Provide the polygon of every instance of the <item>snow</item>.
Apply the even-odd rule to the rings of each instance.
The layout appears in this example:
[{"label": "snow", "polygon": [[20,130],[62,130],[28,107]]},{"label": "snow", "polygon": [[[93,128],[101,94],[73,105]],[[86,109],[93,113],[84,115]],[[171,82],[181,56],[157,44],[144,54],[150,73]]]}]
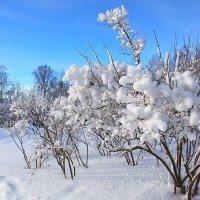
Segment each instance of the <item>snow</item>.
[{"label": "snow", "polygon": [[116,100],[119,102],[126,103],[130,102],[130,99],[126,93],[126,92],[123,88],[119,88],[119,90],[117,92],[116,96]]},{"label": "snow", "polygon": [[158,130],[160,130],[164,132],[165,130],[166,132],[167,126],[166,122],[164,122],[161,118],[161,114],[157,112],[158,113],[154,113],[150,119],[145,121],[145,125],[146,125],[148,130],[158,132]]},{"label": "snow", "polygon": [[[94,150],[90,151],[89,168],[87,169],[81,167],[77,169],[77,177],[73,180],[65,179],[54,162],[50,162],[50,164],[36,170],[34,169],[28,170],[25,166],[22,156],[14,144],[12,140],[1,131],[0,134],[0,151],[2,152],[0,158],[0,199],[3,200],[134,200],[176,200],[180,199],[180,195],[174,195],[171,188],[167,186],[166,179],[167,175],[163,168],[160,168],[161,176],[165,183],[162,183],[157,170],[155,159],[144,154],[144,159],[140,161],[139,166],[127,166],[123,158],[114,156],[110,157],[103,157],[97,154]],[[26,144],[28,148],[31,148],[27,140]]]},{"label": "snow", "polygon": [[179,73],[178,71],[175,75],[175,78],[178,82],[179,83],[178,86],[182,88],[189,88],[191,90],[197,90],[199,89],[199,85],[195,80],[193,77],[191,72],[190,71],[186,71],[183,73]]},{"label": "snow", "polygon": [[200,122],[200,113],[199,115],[198,111],[194,110],[192,110],[190,117],[189,124],[192,126],[198,126]]},{"label": "snow", "polygon": [[124,76],[120,78],[119,83],[120,84],[124,86],[126,86],[128,83],[132,83],[134,81],[132,79],[127,76]]},{"label": "snow", "polygon": [[119,7],[110,11],[108,10],[107,9],[106,14],[100,13],[98,17],[98,21],[101,22],[105,21],[106,20],[109,22],[107,23],[112,23],[114,21],[118,21],[120,20],[128,14],[128,13],[124,6],[122,5],[120,9]]}]

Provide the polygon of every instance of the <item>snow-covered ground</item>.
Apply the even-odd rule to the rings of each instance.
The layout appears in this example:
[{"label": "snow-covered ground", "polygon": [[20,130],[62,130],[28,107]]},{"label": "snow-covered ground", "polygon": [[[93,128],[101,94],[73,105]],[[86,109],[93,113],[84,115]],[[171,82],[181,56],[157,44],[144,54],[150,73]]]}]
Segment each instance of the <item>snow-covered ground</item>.
[{"label": "snow-covered ground", "polygon": [[[142,161],[141,160],[138,167],[127,166],[123,158],[117,157],[103,157],[97,154],[95,150],[91,150],[88,169],[81,168],[77,168],[77,175],[74,180],[66,179],[63,176],[59,168],[51,161],[49,165],[37,170],[32,169],[28,170],[25,166],[21,153],[10,138],[1,131],[0,132],[0,200],[177,200],[181,199],[181,196],[173,194],[171,189],[167,186],[167,174],[161,167],[161,176],[164,181],[163,184],[157,172],[156,163],[153,158],[146,155]],[[200,200],[200,196],[195,198]]]}]

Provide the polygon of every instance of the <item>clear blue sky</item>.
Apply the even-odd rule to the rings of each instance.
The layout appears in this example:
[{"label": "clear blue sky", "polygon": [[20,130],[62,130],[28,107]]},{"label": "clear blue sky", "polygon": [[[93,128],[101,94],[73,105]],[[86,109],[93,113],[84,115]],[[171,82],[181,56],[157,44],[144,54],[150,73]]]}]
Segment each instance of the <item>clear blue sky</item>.
[{"label": "clear blue sky", "polygon": [[200,0],[104,0],[0,0],[0,64],[7,66],[9,70],[10,78],[15,79],[25,86],[30,86],[33,82],[33,78],[31,72],[41,64],[46,64],[51,65],[56,71],[66,70],[70,65],[75,63],[79,65],[84,64],[85,60],[76,52],[78,50],[88,55],[92,56],[87,45],[89,41],[105,62],[107,58],[102,41],[104,41],[111,50],[115,58],[122,61],[124,58],[120,53],[119,42],[115,40],[116,32],[107,29],[102,25],[97,22],[98,13],[103,12],[108,9],[111,9],[124,4],[129,12],[129,19],[134,28],[142,34],[146,34],[146,48],[142,58],[144,62],[156,51],[155,41],[153,35],[153,30],[156,30],[160,43],[162,51],[164,52],[170,49],[175,33],[179,33],[180,41],[184,34],[186,36],[192,31],[193,35],[197,34],[200,29]]}]

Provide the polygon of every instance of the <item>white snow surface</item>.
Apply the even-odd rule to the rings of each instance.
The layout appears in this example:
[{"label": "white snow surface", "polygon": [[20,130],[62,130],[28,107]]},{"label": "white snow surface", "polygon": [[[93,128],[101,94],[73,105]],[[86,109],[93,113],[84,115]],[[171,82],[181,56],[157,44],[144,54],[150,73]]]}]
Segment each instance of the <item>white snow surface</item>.
[{"label": "white snow surface", "polygon": [[[164,182],[162,183],[157,171],[156,163],[155,159],[145,154],[143,160],[141,160],[137,166],[127,166],[124,158],[115,156],[109,157],[101,157],[91,146],[90,148],[89,167],[86,169],[81,167],[77,167],[77,175],[74,180],[70,180],[69,176],[66,180],[57,165],[53,162],[49,162],[48,165],[36,170],[34,169],[29,170],[25,166],[22,155],[15,145],[11,138],[0,130],[0,200],[176,200],[185,199],[180,195],[174,195],[170,186],[167,186],[167,174],[163,167],[160,167],[161,176]],[[32,149],[27,140],[26,145],[27,148]],[[200,196],[193,198],[196,199],[200,199]]]}]

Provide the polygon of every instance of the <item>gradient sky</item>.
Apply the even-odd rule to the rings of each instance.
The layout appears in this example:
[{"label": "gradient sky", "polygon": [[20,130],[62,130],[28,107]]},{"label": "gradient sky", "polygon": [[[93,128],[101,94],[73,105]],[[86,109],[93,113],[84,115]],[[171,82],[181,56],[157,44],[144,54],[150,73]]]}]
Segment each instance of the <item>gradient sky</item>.
[{"label": "gradient sky", "polygon": [[159,39],[162,52],[170,50],[171,43],[176,33],[178,33],[181,42],[183,35],[187,36],[192,31],[193,36],[198,34],[200,27],[200,0],[103,0],[0,0],[0,64],[7,66],[9,74],[11,79],[18,81],[23,85],[27,87],[33,83],[33,78],[31,72],[41,64],[46,64],[50,65],[57,71],[66,70],[70,65],[75,63],[81,66],[86,61],[76,52],[79,51],[87,55],[92,56],[88,46],[88,41],[92,45],[104,62],[108,61],[105,49],[102,42],[105,42],[112,52],[115,59],[129,61],[127,57],[120,55],[119,41],[115,41],[116,32],[109,30],[103,25],[97,22],[98,13],[106,11],[108,9],[112,9],[123,4],[129,12],[129,19],[135,30],[138,30],[142,35],[146,35],[146,48],[142,57],[143,62],[150,58],[152,54],[156,54],[156,47],[153,32],[155,29]]}]

